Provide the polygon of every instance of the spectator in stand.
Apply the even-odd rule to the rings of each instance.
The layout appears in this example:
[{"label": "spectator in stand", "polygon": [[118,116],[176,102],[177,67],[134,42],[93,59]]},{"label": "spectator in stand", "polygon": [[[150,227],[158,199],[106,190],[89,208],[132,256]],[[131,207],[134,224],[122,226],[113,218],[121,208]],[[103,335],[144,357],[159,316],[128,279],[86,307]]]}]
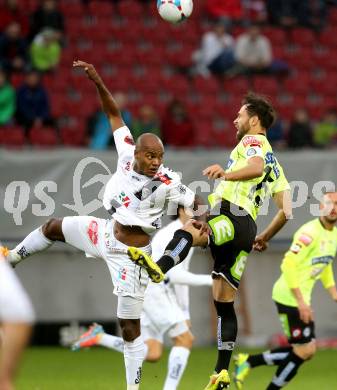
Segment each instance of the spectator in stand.
[{"label": "spectator in stand", "polygon": [[337,118],[335,109],[329,109],[325,114],[320,122],[315,126],[314,131],[314,141],[316,146],[323,148],[333,146],[333,144],[337,142]]},{"label": "spectator in stand", "polygon": [[0,65],[5,71],[9,72],[19,71],[23,71],[26,65],[26,45],[25,41],[21,36],[21,30],[20,25],[16,22],[11,22],[7,27],[3,34],[0,38]]},{"label": "spectator in stand", "polygon": [[206,0],[206,10],[210,16],[217,19],[220,18],[226,18],[232,21],[241,21],[243,18],[242,0]]},{"label": "spectator in stand", "polygon": [[63,15],[57,8],[57,4],[55,0],[43,0],[40,6],[33,14],[31,18],[30,28],[30,32],[29,36],[31,40],[40,32],[46,28],[54,29],[57,33],[59,41],[63,38],[64,32],[64,20]]},{"label": "spectator in stand", "polygon": [[0,31],[4,31],[7,27],[7,26],[13,22],[17,22],[20,26],[23,37],[28,33],[28,18],[26,14],[23,10],[19,8],[17,0],[6,0],[2,6],[0,6]]},{"label": "spectator in stand", "polygon": [[260,23],[266,23],[268,18],[266,7],[265,0],[244,0],[243,2],[244,14],[244,19],[248,20],[249,22]]},{"label": "spectator in stand", "polygon": [[295,113],[293,121],[291,122],[288,134],[288,147],[296,149],[300,148],[311,147],[313,146],[312,133],[312,129],[310,121],[306,110],[302,109],[298,109]]},{"label": "spectator in stand", "polygon": [[8,81],[7,76],[4,71],[0,70],[0,126],[6,125],[10,123],[15,113],[16,99],[15,93],[14,89]]},{"label": "spectator in stand", "polygon": [[[114,142],[111,130],[111,126],[104,112],[99,110],[96,114],[89,119],[88,125],[89,129],[88,133],[91,138],[90,147],[91,149],[100,150],[106,150],[109,146],[113,146]],[[127,96],[123,92],[119,92],[114,95],[114,98],[120,110],[124,122],[131,130],[133,125],[131,112],[126,108],[127,104]]]},{"label": "spectator in stand", "polygon": [[223,74],[234,66],[235,62],[234,57],[234,39],[226,30],[226,24],[224,20],[219,19],[216,23],[213,30],[205,33],[202,38],[201,46],[200,50],[195,53],[196,68],[196,72],[205,76],[207,76],[211,73],[219,75]]},{"label": "spectator in stand", "polygon": [[240,73],[252,74],[257,73],[287,73],[289,70],[288,65],[282,61],[277,60],[273,61],[271,44],[268,38],[262,34],[258,25],[252,25],[248,28],[247,32],[240,35],[237,40],[235,48],[235,58],[237,62],[237,71]]},{"label": "spectator in stand", "polygon": [[161,123],[162,137],[164,144],[175,147],[187,147],[194,146],[194,127],[192,122],[188,114],[184,104],[179,100],[173,100],[167,108],[166,113],[163,118]]},{"label": "spectator in stand", "polygon": [[327,11],[327,2],[324,0],[281,0],[267,0],[267,8],[270,22],[273,24],[278,24],[285,27],[290,27],[298,25],[319,29],[325,26]]},{"label": "spectator in stand", "polygon": [[139,136],[145,133],[152,133],[161,138],[160,128],[157,116],[155,110],[150,105],[145,105],[140,108],[139,113],[139,118],[133,121],[132,127],[134,139],[137,140]]},{"label": "spectator in stand", "polygon": [[17,89],[17,107],[16,116],[17,122],[23,126],[28,130],[32,127],[49,126],[53,126],[53,121],[50,114],[48,95],[44,87],[41,82],[41,77],[39,73],[35,71],[29,71],[26,75],[24,83]]},{"label": "spectator in stand", "polygon": [[39,71],[49,71],[55,69],[59,62],[61,53],[61,46],[58,40],[58,35],[54,30],[50,29],[46,29],[36,35],[30,47],[30,52],[31,60],[33,67]]},{"label": "spectator in stand", "polygon": [[280,149],[284,148],[286,143],[284,137],[284,130],[282,121],[278,118],[268,131],[268,140],[274,149]]}]

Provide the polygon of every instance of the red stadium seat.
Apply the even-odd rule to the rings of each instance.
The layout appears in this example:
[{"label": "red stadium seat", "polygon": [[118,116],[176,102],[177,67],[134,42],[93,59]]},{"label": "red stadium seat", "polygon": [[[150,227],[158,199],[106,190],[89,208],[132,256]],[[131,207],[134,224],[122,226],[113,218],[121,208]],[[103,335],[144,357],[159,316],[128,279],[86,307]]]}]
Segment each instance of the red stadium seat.
[{"label": "red stadium seat", "polygon": [[255,76],[253,80],[254,90],[255,88],[256,92],[264,94],[269,96],[273,96],[277,94],[279,89],[278,81],[271,77],[265,76]]},{"label": "red stadium seat", "polygon": [[297,28],[292,29],[290,34],[291,38],[291,41],[296,44],[302,46],[313,47],[315,44],[318,38],[317,34],[310,29],[297,27]]},{"label": "red stadium seat", "polygon": [[18,126],[8,126],[0,128],[0,145],[11,148],[20,148],[24,146],[26,140],[25,138],[25,134],[24,129]]},{"label": "red stadium seat", "polygon": [[219,81],[214,77],[206,78],[205,78],[201,76],[198,76],[194,78],[193,83],[195,90],[203,94],[215,94],[219,93],[220,87]]},{"label": "red stadium seat", "polygon": [[30,143],[34,146],[41,148],[46,148],[55,147],[59,144],[59,140],[57,135],[55,129],[48,127],[41,127],[37,128],[32,128],[29,133],[29,137]]},{"label": "red stadium seat", "polygon": [[286,34],[284,30],[280,28],[267,27],[262,30],[262,32],[271,42],[273,46],[276,45],[282,46],[286,44],[287,40],[287,38]]},{"label": "red stadium seat", "polygon": [[73,147],[82,147],[86,145],[87,143],[87,139],[85,129],[84,127],[61,127],[60,132],[61,140],[63,145]]}]

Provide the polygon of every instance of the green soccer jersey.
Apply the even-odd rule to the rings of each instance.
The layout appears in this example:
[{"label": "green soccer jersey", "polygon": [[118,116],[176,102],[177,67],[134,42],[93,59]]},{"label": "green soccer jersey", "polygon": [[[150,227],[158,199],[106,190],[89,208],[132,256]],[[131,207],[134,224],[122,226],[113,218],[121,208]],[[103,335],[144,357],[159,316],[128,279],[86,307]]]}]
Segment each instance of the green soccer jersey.
[{"label": "green soccer jersey", "polygon": [[[305,224],[295,233],[291,247],[286,253],[283,263],[288,259],[294,262],[297,281],[305,302],[309,305],[311,301],[311,296],[313,288],[317,280],[321,280],[325,289],[335,285],[333,273],[332,263],[337,251],[337,230],[336,226],[332,231],[325,229],[318,218]],[[280,277],[274,285],[272,296],[273,300],[288,306],[297,307],[297,302],[289,287],[283,271]]]},{"label": "green soccer jersey", "polygon": [[263,158],[264,162],[264,174],[260,177],[243,181],[230,181],[222,180],[216,189],[214,193],[209,196],[209,201],[212,208],[223,199],[243,208],[251,215],[254,220],[256,219],[260,208],[267,194],[273,195],[278,192],[291,189],[284,174],[282,167],[274,156],[271,146],[265,136],[259,134],[257,135],[245,135],[242,139],[231,153],[226,172],[231,172],[236,171],[246,166],[249,158],[258,156]]}]

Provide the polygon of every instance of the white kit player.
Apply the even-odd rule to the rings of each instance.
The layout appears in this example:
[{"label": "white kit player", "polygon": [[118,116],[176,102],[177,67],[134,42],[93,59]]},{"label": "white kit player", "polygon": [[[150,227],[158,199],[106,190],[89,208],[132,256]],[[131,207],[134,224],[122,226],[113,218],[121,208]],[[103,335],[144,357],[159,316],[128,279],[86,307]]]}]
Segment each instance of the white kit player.
[{"label": "white kit player", "polygon": [[[113,98],[93,66],[82,61],[75,61],[73,66],[84,69],[88,77],[96,86],[103,109],[107,116],[111,126],[118,154],[117,169],[107,184],[103,201],[105,208],[112,214],[112,219],[106,220],[88,216],[53,218],[32,232],[10,252],[6,259],[14,265],[32,255],[48,248],[56,241],[65,242],[83,251],[91,257],[104,259],[108,267],[114,287],[114,292],[118,297],[117,315],[124,342],[124,357],[126,370],[127,390],[135,390],[139,388],[142,364],[144,357],[144,344],[140,332],[140,317],[142,310],[144,295],[149,279],[146,271],[132,263],[128,257],[127,250],[130,245],[140,248],[149,254],[151,253],[150,234],[160,227],[160,219],[171,202],[196,209],[198,206],[193,192],[181,183],[179,175],[162,165],[164,150],[161,140],[153,134],[143,134],[134,145],[131,133],[124,124],[119,110]],[[191,229],[198,228],[200,237],[207,234],[203,222],[191,222]],[[151,279],[158,282],[162,279],[163,275],[158,266],[150,275]],[[187,242],[183,241],[181,248],[183,252]]]},{"label": "white kit player", "polygon": [[29,340],[31,332],[32,324],[34,321],[34,312],[30,300],[11,267],[5,260],[4,256],[0,255],[0,323],[1,327],[0,348],[0,390],[10,390],[14,389],[13,382],[17,367],[19,363],[21,355]]},{"label": "white kit player", "polygon": [[[166,280],[158,284],[150,282],[146,290],[141,321],[141,330],[146,347],[145,360],[151,362],[156,362],[162,357],[164,336],[167,332],[173,343],[168,362],[168,371],[163,390],[176,390],[179,384],[186,366],[194,338],[190,329],[189,286],[212,286],[212,279],[210,275],[195,274],[188,271],[194,249],[192,248],[184,262],[171,269],[166,275]],[[82,335],[78,341],[73,344],[72,349],[76,350],[97,345],[103,346],[123,353],[124,345],[122,338],[111,335],[105,333],[102,326],[95,323]],[[189,215],[185,212],[183,207],[178,207],[178,214],[176,219],[157,232],[152,241],[152,254],[154,259],[159,259],[164,252],[166,246],[176,231],[182,227],[189,219]]]}]

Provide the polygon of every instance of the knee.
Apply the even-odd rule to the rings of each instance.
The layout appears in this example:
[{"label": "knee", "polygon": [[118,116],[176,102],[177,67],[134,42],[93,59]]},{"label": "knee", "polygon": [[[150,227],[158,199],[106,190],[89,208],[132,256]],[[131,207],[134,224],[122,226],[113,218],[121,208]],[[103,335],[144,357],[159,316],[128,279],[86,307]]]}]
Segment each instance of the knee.
[{"label": "knee", "polygon": [[158,343],[158,345],[153,343],[154,344],[148,344],[148,352],[146,357],[146,361],[153,363],[158,361],[161,359],[162,355],[162,345]]},{"label": "knee", "polygon": [[310,360],[315,354],[317,349],[316,342],[312,341],[310,343],[294,347],[294,353],[304,360]]},{"label": "knee", "polygon": [[139,320],[129,320],[125,319],[123,320],[119,320],[120,328],[121,326],[122,336],[123,340],[127,342],[131,342],[140,336],[140,329]]},{"label": "knee", "polygon": [[184,347],[188,349],[191,349],[193,345],[195,337],[194,336],[190,331],[188,331],[174,338],[174,345]]},{"label": "knee", "polygon": [[59,240],[60,241],[64,241],[64,238],[62,230],[62,219],[52,218],[51,218],[43,225],[42,226],[42,232],[46,238],[47,238],[53,241]]}]

